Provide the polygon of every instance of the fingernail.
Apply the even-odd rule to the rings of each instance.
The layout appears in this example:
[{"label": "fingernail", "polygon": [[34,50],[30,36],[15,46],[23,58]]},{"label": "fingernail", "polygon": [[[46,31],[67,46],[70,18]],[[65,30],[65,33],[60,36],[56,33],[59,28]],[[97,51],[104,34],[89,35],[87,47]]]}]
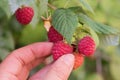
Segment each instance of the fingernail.
[{"label": "fingernail", "polygon": [[65,55],[64,55],[63,59],[65,63],[69,66],[73,64],[74,60],[74,56],[71,54],[67,54]]}]

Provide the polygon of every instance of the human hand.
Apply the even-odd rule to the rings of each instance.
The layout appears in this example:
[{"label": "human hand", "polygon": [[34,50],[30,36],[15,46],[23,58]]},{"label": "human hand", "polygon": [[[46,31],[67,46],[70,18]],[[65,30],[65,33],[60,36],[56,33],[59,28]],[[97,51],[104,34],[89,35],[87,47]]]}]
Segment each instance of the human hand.
[{"label": "human hand", "polygon": [[[16,50],[11,53],[0,65],[0,80],[27,80],[30,70],[32,69],[41,63],[50,55],[53,44],[49,42],[44,42],[42,43],[37,43],[30,45],[27,46]],[[56,61],[48,65],[47,65],[42,69],[29,78],[29,80],[67,80],[72,70],[74,63],[74,56],[71,54],[66,54],[68,55],[64,55],[61,57]]]}]

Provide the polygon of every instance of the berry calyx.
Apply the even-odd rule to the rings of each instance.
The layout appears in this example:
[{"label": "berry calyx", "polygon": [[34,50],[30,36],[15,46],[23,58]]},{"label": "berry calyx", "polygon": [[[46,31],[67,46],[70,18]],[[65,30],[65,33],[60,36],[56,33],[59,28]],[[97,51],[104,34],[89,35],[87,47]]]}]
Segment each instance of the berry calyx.
[{"label": "berry calyx", "polygon": [[50,42],[54,42],[61,41],[63,40],[63,36],[57,31],[55,30],[53,26],[51,26],[48,33],[48,38]]},{"label": "berry calyx", "polygon": [[78,45],[78,49],[79,53],[81,53],[85,55],[86,56],[90,56],[94,54],[95,50],[96,47],[95,42],[92,37],[88,36],[87,36],[83,38],[79,41]]},{"label": "berry calyx", "polygon": [[56,60],[60,57],[65,54],[69,54],[73,52],[73,48],[68,44],[62,41],[59,41],[55,43],[52,49],[52,51],[53,59]]},{"label": "berry calyx", "polygon": [[34,15],[34,11],[31,7],[27,7],[23,6],[23,7],[17,9],[15,13],[16,18],[18,22],[24,25],[29,24],[31,21]]},{"label": "berry calyx", "polygon": [[75,70],[76,69],[82,65],[84,61],[84,59],[83,55],[78,53],[74,53],[75,59],[74,65],[73,69]]}]

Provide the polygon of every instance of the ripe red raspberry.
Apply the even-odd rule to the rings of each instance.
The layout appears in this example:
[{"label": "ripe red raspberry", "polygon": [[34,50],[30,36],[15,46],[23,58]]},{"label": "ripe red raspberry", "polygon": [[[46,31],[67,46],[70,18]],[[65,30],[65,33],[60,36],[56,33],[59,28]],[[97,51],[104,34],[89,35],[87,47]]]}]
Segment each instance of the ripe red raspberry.
[{"label": "ripe red raspberry", "polygon": [[74,65],[73,69],[76,69],[82,65],[84,61],[84,59],[83,55],[78,53],[74,53],[75,59]]},{"label": "ripe red raspberry", "polygon": [[16,18],[18,22],[24,25],[29,24],[31,21],[34,15],[34,12],[32,8],[30,7],[21,7],[23,8],[18,8],[15,13]]},{"label": "ripe red raspberry", "polygon": [[79,41],[78,45],[78,49],[79,53],[81,53],[85,55],[86,56],[90,56],[94,54],[95,50],[95,43],[93,39],[89,36],[87,36],[83,38]]},{"label": "ripe red raspberry", "polygon": [[52,27],[54,26],[50,27],[48,34],[49,41],[52,42],[62,41],[63,40],[63,36],[57,31]]},{"label": "ripe red raspberry", "polygon": [[73,52],[73,48],[68,44],[63,42],[64,41],[59,41],[55,43],[52,49],[52,51],[53,59],[56,60],[60,57],[65,54],[69,54]]}]

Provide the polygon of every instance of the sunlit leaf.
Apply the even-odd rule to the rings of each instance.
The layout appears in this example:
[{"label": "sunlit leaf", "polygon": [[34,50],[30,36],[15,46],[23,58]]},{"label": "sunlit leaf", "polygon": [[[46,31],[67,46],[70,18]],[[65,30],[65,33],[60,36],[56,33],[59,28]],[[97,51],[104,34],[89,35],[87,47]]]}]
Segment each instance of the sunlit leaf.
[{"label": "sunlit leaf", "polygon": [[79,21],[83,23],[88,25],[90,27],[95,31],[98,33],[105,34],[117,34],[118,32],[118,30],[110,26],[106,25],[105,25],[101,23],[96,22],[87,16],[83,14],[79,14],[78,17],[79,17]]},{"label": "sunlit leaf", "polygon": [[90,28],[90,32],[96,44],[96,48],[99,44],[99,38],[97,34],[94,30]]},{"label": "sunlit leaf", "polygon": [[[10,9],[8,4],[8,0],[0,0],[0,8],[2,8],[6,13],[8,18],[9,16],[10,18],[10,16],[12,13],[11,14]],[[12,1],[13,0],[11,0],[11,1]],[[1,11],[1,13],[2,13],[2,12]]]},{"label": "sunlit leaf", "polygon": [[38,0],[38,5],[39,11],[38,9],[39,13],[39,16],[43,15],[46,11],[47,14],[47,7],[48,9],[47,3],[48,5],[48,0]]},{"label": "sunlit leaf", "polygon": [[79,0],[82,5],[89,11],[93,13],[95,12],[93,10],[86,0]]},{"label": "sunlit leaf", "polygon": [[76,13],[76,14],[80,13],[84,13],[85,15],[85,12],[82,7],[78,6],[74,7],[70,7],[69,9]]},{"label": "sunlit leaf", "polygon": [[14,40],[12,34],[9,32],[3,32],[1,36],[0,34],[0,46],[1,48],[5,48],[9,50],[13,50],[15,45],[14,44]]},{"label": "sunlit leaf", "polygon": [[0,48],[0,58],[3,60],[9,53],[10,55],[10,51],[6,49],[2,48]]},{"label": "sunlit leaf", "polygon": [[47,39],[47,33],[43,25],[43,23],[38,24],[36,27],[29,26],[29,25],[25,27],[23,31],[22,32],[19,42],[19,44],[23,46],[26,45],[36,42],[46,41]]},{"label": "sunlit leaf", "polygon": [[101,35],[100,38],[100,43],[103,45],[112,46],[110,45],[115,46],[119,44],[119,35]]},{"label": "sunlit leaf", "polygon": [[78,23],[78,19],[76,15],[69,9],[57,9],[54,13],[52,17],[52,23],[56,30],[61,33],[68,42],[71,43],[71,41],[73,34],[74,33]]}]

